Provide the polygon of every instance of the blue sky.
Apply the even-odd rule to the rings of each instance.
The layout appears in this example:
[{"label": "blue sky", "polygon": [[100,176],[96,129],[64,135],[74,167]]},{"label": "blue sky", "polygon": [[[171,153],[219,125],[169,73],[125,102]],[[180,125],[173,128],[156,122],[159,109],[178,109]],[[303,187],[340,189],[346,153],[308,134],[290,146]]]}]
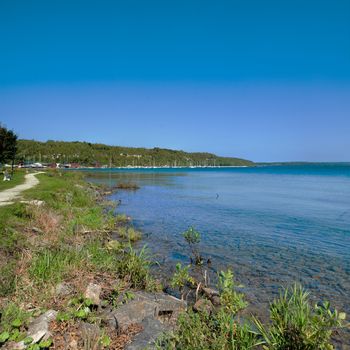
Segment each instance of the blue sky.
[{"label": "blue sky", "polygon": [[174,148],[192,151],[208,151],[220,154],[244,157],[257,161],[303,160],[326,161],[349,161],[350,135],[350,4],[349,0],[241,1],[163,1],[108,0],[82,1],[33,1],[1,0],[0,8],[0,121],[16,131],[23,138],[73,140],[82,140],[119,145]]}]

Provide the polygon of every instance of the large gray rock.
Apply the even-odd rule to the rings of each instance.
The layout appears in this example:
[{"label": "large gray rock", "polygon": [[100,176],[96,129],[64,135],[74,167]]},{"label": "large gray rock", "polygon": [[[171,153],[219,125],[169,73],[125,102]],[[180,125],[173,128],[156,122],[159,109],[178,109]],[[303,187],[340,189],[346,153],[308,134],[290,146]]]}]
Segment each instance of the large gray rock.
[{"label": "large gray rock", "polygon": [[158,320],[151,317],[147,317],[142,321],[143,331],[136,335],[133,339],[132,343],[127,346],[125,350],[142,350],[146,349],[149,350],[154,349],[155,342],[160,335],[168,330],[169,330],[169,326],[166,325]]},{"label": "large gray rock", "polygon": [[109,324],[119,330],[125,329],[130,325],[134,323],[142,323],[147,318],[158,320],[163,323],[167,323],[169,324],[177,318],[178,313],[186,308],[186,303],[172,296],[162,293],[149,293],[140,291],[135,293],[134,299],[112,311],[107,318]]}]

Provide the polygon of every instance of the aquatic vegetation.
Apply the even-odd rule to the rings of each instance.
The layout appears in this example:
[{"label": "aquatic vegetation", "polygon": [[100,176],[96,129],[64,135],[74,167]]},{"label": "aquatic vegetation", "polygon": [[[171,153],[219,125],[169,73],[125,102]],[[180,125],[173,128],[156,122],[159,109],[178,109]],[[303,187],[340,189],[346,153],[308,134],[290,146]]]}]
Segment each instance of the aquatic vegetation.
[{"label": "aquatic vegetation", "polygon": [[132,183],[128,182],[126,183],[119,183],[116,187],[117,189],[130,190],[136,190],[140,188],[136,183]]},{"label": "aquatic vegetation", "polygon": [[122,226],[123,227],[118,227],[117,231],[120,237],[127,240],[131,242],[135,242],[141,239],[142,237],[142,236],[141,232],[132,227]]},{"label": "aquatic vegetation", "polygon": [[188,244],[191,251],[193,255],[195,264],[200,266],[203,262],[203,260],[199,252],[197,247],[201,240],[201,236],[199,232],[194,229],[193,227],[189,227],[182,235]]},{"label": "aquatic vegetation", "polygon": [[229,312],[234,314],[243,309],[248,305],[244,298],[244,294],[236,292],[236,288],[240,286],[235,285],[233,272],[229,269],[226,271],[221,271],[218,277],[219,277],[218,287],[220,292],[220,301],[222,306]]},{"label": "aquatic vegetation", "polygon": [[193,286],[195,282],[193,278],[193,277],[190,276],[189,271],[190,266],[186,266],[182,267],[181,263],[177,263],[176,266],[176,270],[171,280],[170,284],[172,288],[178,288],[181,294],[181,298],[183,299],[183,293],[184,287],[188,284],[192,284]]}]

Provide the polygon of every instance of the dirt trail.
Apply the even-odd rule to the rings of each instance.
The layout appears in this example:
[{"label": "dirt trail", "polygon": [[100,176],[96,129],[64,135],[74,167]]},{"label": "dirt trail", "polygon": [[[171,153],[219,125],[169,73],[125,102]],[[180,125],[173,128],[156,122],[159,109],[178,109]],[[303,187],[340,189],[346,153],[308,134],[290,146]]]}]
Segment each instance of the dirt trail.
[{"label": "dirt trail", "polygon": [[35,186],[39,183],[39,180],[35,176],[44,172],[35,172],[37,173],[33,173],[27,174],[25,176],[25,182],[12,188],[4,190],[0,192],[0,206],[8,205],[14,203],[12,202],[18,199],[19,199],[22,192],[31,188]]}]

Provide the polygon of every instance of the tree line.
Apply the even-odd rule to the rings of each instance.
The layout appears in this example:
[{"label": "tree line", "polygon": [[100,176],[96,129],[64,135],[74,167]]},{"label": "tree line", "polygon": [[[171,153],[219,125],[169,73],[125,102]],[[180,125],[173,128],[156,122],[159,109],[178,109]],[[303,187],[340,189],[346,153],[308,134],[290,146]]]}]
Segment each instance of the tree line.
[{"label": "tree line", "polygon": [[81,165],[89,166],[104,165],[117,167],[130,166],[251,166],[255,163],[244,159],[228,157],[220,157],[210,153],[192,153],[155,147],[151,149],[143,148],[126,147],[75,141],[76,142],[53,141],[41,142],[33,140],[18,140],[18,151],[16,157],[16,162],[66,163],[78,163]]}]

